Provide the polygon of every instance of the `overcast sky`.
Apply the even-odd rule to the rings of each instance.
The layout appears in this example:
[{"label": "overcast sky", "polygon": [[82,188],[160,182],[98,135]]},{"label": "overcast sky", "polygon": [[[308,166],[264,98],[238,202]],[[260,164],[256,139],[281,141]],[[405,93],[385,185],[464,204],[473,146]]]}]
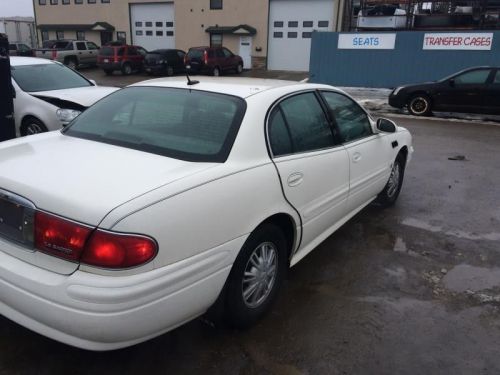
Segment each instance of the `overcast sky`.
[{"label": "overcast sky", "polygon": [[21,16],[34,16],[33,7],[33,0],[0,0],[0,17]]}]

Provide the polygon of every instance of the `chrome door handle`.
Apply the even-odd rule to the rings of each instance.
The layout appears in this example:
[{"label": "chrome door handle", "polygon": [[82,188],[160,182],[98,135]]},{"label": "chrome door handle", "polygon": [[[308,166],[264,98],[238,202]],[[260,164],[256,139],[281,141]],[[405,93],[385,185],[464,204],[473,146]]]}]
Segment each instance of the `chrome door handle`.
[{"label": "chrome door handle", "polygon": [[356,152],[355,154],[354,152],[352,159],[354,163],[358,162],[362,159],[362,155],[358,152]]},{"label": "chrome door handle", "polygon": [[294,187],[300,185],[303,181],[303,174],[300,172],[295,172],[289,176],[287,182],[290,187]]}]

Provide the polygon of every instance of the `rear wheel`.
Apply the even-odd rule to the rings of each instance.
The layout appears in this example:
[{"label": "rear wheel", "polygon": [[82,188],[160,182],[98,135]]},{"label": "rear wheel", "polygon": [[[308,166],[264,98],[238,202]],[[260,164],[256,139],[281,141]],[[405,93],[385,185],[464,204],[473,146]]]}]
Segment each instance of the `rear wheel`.
[{"label": "rear wheel", "polygon": [[77,66],[78,66],[77,61],[75,58],[67,58],[65,61],[65,65],[74,70],[76,70]]},{"label": "rear wheel", "polygon": [[407,104],[408,110],[412,115],[419,116],[425,116],[430,114],[432,110],[431,100],[427,95],[423,94],[417,94],[412,96]]},{"label": "rear wheel", "polygon": [[390,176],[388,181],[382,192],[378,195],[377,200],[382,206],[387,207],[393,205],[396,201],[400,193],[404,177],[405,159],[400,153],[395,161],[391,170]]},{"label": "rear wheel", "polygon": [[238,74],[241,74],[243,71],[243,66],[242,64],[238,64],[236,70]]},{"label": "rear wheel", "polygon": [[214,67],[212,71],[212,75],[215,76],[220,76],[220,72],[221,74],[219,67]]},{"label": "rear wheel", "polygon": [[124,63],[122,67],[122,74],[125,75],[130,75],[132,72],[132,67],[130,63]]},{"label": "rear wheel", "polygon": [[166,70],[167,76],[173,76],[174,72],[174,71],[173,67],[169,66],[168,65]]},{"label": "rear wheel", "polygon": [[24,136],[37,134],[41,133],[49,131],[48,130],[46,126],[45,126],[43,122],[36,118],[31,116],[27,116],[29,117],[24,118],[21,125],[20,130],[21,135]]},{"label": "rear wheel", "polygon": [[228,279],[225,300],[225,307],[226,317],[233,326],[242,328],[251,325],[266,313],[274,301],[285,277],[287,265],[287,257],[286,240],[282,231],[276,226],[272,224],[264,224],[256,229],[249,237],[243,246],[234,264]]}]

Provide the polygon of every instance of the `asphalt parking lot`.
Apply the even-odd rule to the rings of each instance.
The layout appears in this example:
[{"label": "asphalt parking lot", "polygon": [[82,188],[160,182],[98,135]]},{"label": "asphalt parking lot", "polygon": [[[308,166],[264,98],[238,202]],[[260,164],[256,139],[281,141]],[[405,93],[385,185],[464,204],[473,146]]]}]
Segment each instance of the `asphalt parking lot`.
[{"label": "asphalt parking lot", "polygon": [[[383,210],[374,205],[367,207],[290,271],[288,281],[271,313],[249,331],[235,331],[221,324],[214,326],[199,319],[148,342],[115,352],[95,353],[72,348],[36,334],[0,317],[0,374],[157,374],[174,373],[235,374],[500,374],[500,240],[500,126],[478,124],[470,122],[432,120],[397,117],[396,121],[410,130],[414,137],[415,156],[407,171],[401,196],[394,207]],[[104,85],[96,76],[101,72],[91,70],[82,72]],[[115,82],[124,82],[114,77],[106,77]]]}]

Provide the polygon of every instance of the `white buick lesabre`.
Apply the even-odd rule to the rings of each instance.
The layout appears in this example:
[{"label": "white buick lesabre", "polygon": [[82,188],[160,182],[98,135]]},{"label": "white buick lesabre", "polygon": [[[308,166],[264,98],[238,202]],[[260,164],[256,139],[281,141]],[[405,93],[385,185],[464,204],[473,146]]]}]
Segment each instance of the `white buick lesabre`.
[{"label": "white buick lesabre", "polygon": [[16,322],[46,336],[74,346],[94,350],[108,350],[128,346],[155,337],[205,313],[216,302],[223,305],[227,319],[236,326],[248,325],[263,315],[274,300],[287,270],[374,199],[386,206],[396,201],[413,148],[410,132],[383,118],[376,122],[349,96],[331,86],[268,80],[204,78],[202,83],[163,79],[143,82],[113,93],[84,112],[64,130],[0,143],[0,313]]}]

